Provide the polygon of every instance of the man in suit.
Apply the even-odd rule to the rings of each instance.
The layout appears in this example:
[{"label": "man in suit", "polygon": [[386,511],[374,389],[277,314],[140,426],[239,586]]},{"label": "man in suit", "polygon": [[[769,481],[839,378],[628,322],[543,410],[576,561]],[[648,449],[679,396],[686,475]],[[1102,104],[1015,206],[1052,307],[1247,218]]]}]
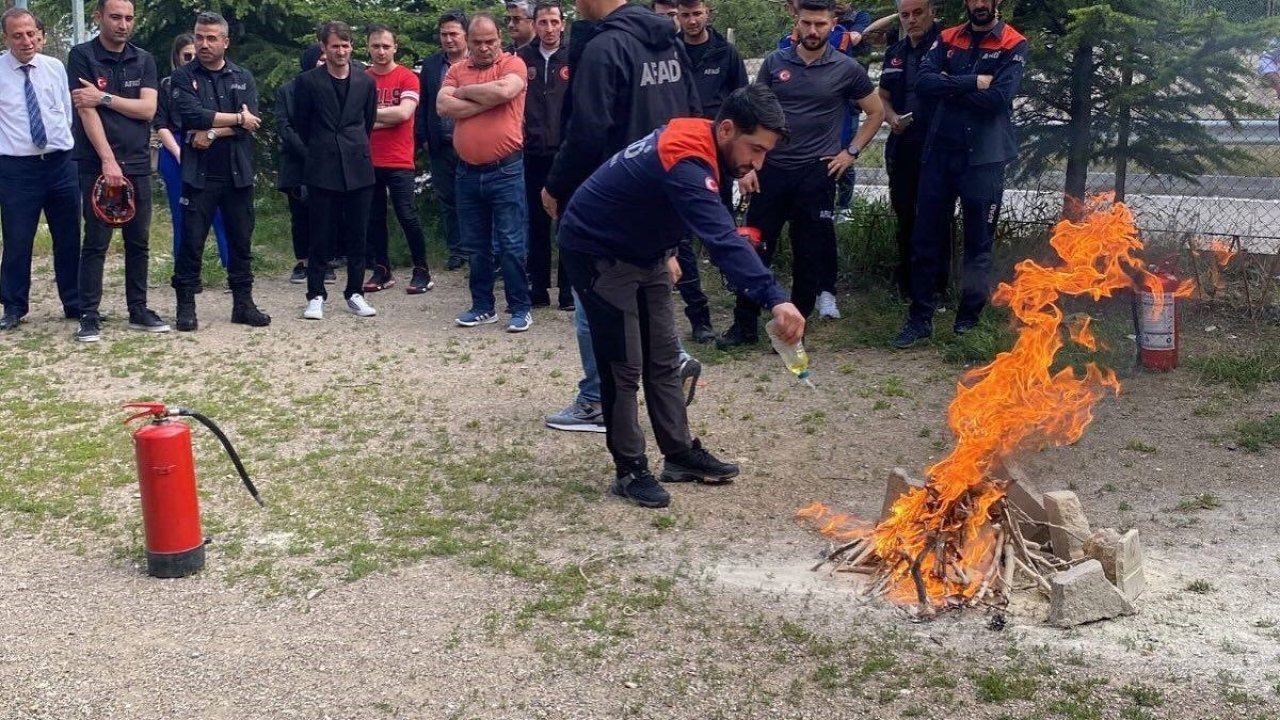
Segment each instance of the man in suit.
[{"label": "man in suit", "polygon": [[4,307],[0,330],[15,330],[29,309],[32,249],[41,213],[45,215],[53,242],[54,272],[65,317],[78,318],[80,310],[77,282],[80,244],[79,199],[76,164],[72,159],[72,104],[65,67],[55,59],[39,53],[40,30],[34,15],[25,8],[10,8],[0,18],[8,53],[0,58],[0,115],[11,120],[0,124],[0,207],[3,226],[3,258],[0,262],[0,294]]},{"label": "man in suit", "polygon": [[461,10],[450,10],[441,16],[437,24],[442,51],[424,60],[420,74],[420,82],[423,101],[419,104],[415,127],[416,140],[429,157],[433,189],[441,207],[442,222],[449,256],[447,270],[457,270],[466,263],[466,253],[462,245],[457,216],[455,187],[458,158],[453,148],[453,120],[439,116],[436,107],[436,100],[449,67],[467,57],[466,30],[468,20]]},{"label": "man in suit", "polygon": [[252,297],[251,240],[254,227],[253,194],[252,134],[259,126],[257,88],[251,72],[225,59],[229,38],[227,21],[219,15],[205,12],[197,16],[194,32],[198,60],[175,69],[171,83],[171,96],[186,133],[182,167],[184,213],[180,254],[176,259],[172,282],[176,295],[176,323],[178,331],[191,332],[198,328],[195,297],[199,284],[204,246],[215,212],[222,212],[228,236],[228,283],[233,295],[231,322],[260,328],[270,324],[270,316],[258,309]]},{"label": "man in suit", "polygon": [[345,239],[347,254],[347,278],[344,293],[349,311],[361,317],[376,316],[376,310],[367,303],[362,294],[366,251],[365,244],[375,175],[371,157],[370,137],[376,121],[376,85],[366,73],[352,70],[351,59],[353,34],[350,26],[339,20],[323,23],[316,34],[324,49],[324,64],[299,76],[296,88],[296,130],[308,149],[303,180],[308,189],[311,244],[308,266],[306,319],[322,320],[327,293],[323,281],[328,250]]}]

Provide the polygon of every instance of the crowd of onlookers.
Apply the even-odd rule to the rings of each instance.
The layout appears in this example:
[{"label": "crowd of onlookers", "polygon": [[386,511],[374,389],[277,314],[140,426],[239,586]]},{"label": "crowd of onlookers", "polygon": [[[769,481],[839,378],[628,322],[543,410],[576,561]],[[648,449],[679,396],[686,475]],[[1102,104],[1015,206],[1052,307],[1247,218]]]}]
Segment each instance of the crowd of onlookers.
[{"label": "crowd of onlookers", "polygon": [[[496,280],[501,275],[508,332],[528,331],[540,306],[574,311],[583,376],[574,403],[545,419],[553,429],[608,432],[622,478],[635,459],[623,452],[624,397],[656,368],[694,389],[700,368],[667,323],[632,336],[610,334],[613,311],[629,333],[648,302],[604,298],[599,288],[668,283],[679,289],[694,342],[731,347],[758,343],[761,302],[797,339],[807,317],[838,318],[835,216],[851,195],[857,164],[883,124],[890,128],[885,155],[900,252],[897,282],[911,309],[894,345],[903,349],[930,335],[938,300],[947,289],[952,215],[959,199],[963,217],[963,269],[953,331],[970,331],[987,299],[993,230],[998,217],[1005,167],[1016,152],[1010,113],[1025,64],[1027,40],[998,16],[999,0],[965,0],[968,22],[943,30],[928,0],[897,0],[897,13],[880,19],[829,0],[790,0],[793,26],[751,79],[737,49],[714,26],[714,0],[659,0],[647,8],[617,0],[575,0],[572,27],[556,1],[507,0],[504,14],[445,12],[436,23],[440,48],[415,71],[398,63],[396,30],[386,25],[325,22],[299,57],[299,73],[275,92],[278,187],[288,198],[296,262],[290,280],[306,285],[304,319],[323,320],[335,269],[345,265],[344,306],[359,318],[378,314],[368,298],[397,285],[388,245],[388,202],[404,235],[412,263],[404,291],[423,294],[434,287],[413,189],[419,149],[430,168],[449,271],[466,269],[471,301],[454,319],[461,328],[497,323]],[[195,332],[205,243],[212,228],[233,298],[232,322],[260,328],[272,319],[254,303],[250,250],[254,229],[254,141],[263,117],[254,76],[227,56],[232,41],[226,19],[206,11],[172,45],[170,77],[160,78],[153,55],[130,43],[136,21],[131,0],[100,0],[94,14],[98,36],[71,49],[66,65],[42,53],[43,29],[28,9],[10,9],[2,15],[7,53],[0,58],[0,178],[4,241],[0,330],[13,330],[28,312],[32,244],[42,212],[50,229],[59,297],[82,342],[100,339],[103,260],[117,227],[125,246],[125,293],[130,329],[167,333],[170,325],[148,305],[147,283],[153,171],[163,178],[173,219],[175,326]],[[662,161],[627,172],[667,172],[694,157],[705,188],[688,188],[662,174],[652,191],[673,196],[630,200],[673,217],[632,218],[608,188],[625,185],[614,165],[644,162],[654,152]],[[751,287],[738,287],[732,326],[717,336],[698,272],[698,244]],[[686,437],[664,451],[675,478],[726,481],[736,473]],[[685,227],[654,274],[641,262],[600,239],[672,227]],[[789,302],[760,283],[785,237],[793,258]],[[649,364],[653,332],[673,335],[672,367]],[[873,40],[887,42],[877,87],[864,65]],[[694,197],[705,191],[718,197],[711,212]],[[723,237],[695,237],[735,226]]]}]

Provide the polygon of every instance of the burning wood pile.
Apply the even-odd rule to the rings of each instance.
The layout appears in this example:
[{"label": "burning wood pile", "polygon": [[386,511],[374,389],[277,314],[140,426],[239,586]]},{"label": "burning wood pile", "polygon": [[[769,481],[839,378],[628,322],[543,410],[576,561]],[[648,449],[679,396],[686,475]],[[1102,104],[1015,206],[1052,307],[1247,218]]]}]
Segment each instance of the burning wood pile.
[{"label": "burning wood pile", "polygon": [[[913,606],[922,619],[951,608],[1007,604],[1021,582],[1062,600],[1055,612],[1070,604],[1069,589],[1078,583],[1106,596],[1102,604],[1119,604],[1120,612],[1133,612],[1128,598],[1112,587],[1112,598],[1096,584],[1109,574],[1113,585],[1121,582],[1116,573],[1128,574],[1133,588],[1133,554],[1138,553],[1136,532],[1125,545],[1107,533],[1093,539],[1074,493],[1050,493],[1042,499],[1019,474],[1012,459],[1020,449],[1075,443],[1092,420],[1092,407],[1107,391],[1120,392],[1115,372],[1089,363],[1081,374],[1069,366],[1053,371],[1054,358],[1067,339],[1094,351],[1098,347],[1086,314],[1066,318],[1056,302],[1063,295],[1105,298],[1118,290],[1145,287],[1160,297],[1161,285],[1135,254],[1143,248],[1128,208],[1120,204],[1093,207],[1083,222],[1059,222],[1050,243],[1062,261],[1050,267],[1026,259],[1016,266],[1014,282],[999,285],[992,302],[1009,307],[1019,326],[1014,347],[985,366],[966,373],[948,412],[948,423],[957,440],[951,455],[926,470],[926,483],[917,483],[899,471],[890,479],[906,492],[890,492],[883,517],[873,528],[817,503],[798,512],[799,517],[818,524],[824,534],[840,543],[818,566],[866,574],[866,594]],[[1101,563],[1085,556],[1084,547],[1089,541]],[[1118,572],[1115,558],[1122,554],[1128,562]]]}]

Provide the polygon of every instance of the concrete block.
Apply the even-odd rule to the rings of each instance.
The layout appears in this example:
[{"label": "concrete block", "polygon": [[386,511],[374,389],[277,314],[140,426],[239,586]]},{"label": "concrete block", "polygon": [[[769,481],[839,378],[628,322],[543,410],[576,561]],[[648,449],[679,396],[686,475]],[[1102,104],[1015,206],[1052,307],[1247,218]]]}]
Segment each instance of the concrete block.
[{"label": "concrete block", "polygon": [[1144,592],[1146,588],[1144,571],[1143,566],[1144,558],[1137,529],[1131,529],[1121,537],[1115,559],[1115,577],[1114,584],[1127,599],[1132,600],[1136,598]]},{"label": "concrete block", "polygon": [[1107,580],[1101,564],[1096,560],[1090,559],[1065,572],[1057,573],[1050,578],[1050,609],[1048,623],[1057,627],[1067,628],[1086,623],[1136,613],[1133,605]]},{"label": "concrete block", "polygon": [[907,494],[910,490],[924,487],[924,481],[911,476],[902,468],[894,468],[889,472],[886,482],[886,488],[880,517],[881,521],[888,516],[892,507],[900,497]]},{"label": "concrete block", "polygon": [[[1010,459],[1005,459],[993,471],[994,476],[1006,481],[1006,500],[1033,520],[1043,524],[1047,519],[1042,495],[1018,463]],[[1025,539],[1044,544],[1050,540],[1047,526],[1025,524],[1020,528]]]},{"label": "concrete block", "polygon": [[1051,548],[1055,555],[1064,560],[1076,560],[1084,557],[1083,542],[1092,534],[1081,504],[1075,493],[1068,491],[1055,491],[1043,494],[1047,519],[1050,524],[1049,531]]},{"label": "concrete block", "polygon": [[1083,544],[1083,551],[1085,556],[1099,561],[1108,580],[1114,584],[1116,583],[1116,557],[1121,539],[1120,533],[1113,528],[1103,528],[1094,532]]}]

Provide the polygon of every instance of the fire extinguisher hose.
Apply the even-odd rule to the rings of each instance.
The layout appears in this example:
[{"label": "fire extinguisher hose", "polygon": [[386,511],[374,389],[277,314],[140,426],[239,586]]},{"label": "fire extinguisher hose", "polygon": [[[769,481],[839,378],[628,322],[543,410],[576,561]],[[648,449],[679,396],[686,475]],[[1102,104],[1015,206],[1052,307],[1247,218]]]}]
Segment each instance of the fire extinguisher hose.
[{"label": "fire extinguisher hose", "polygon": [[219,439],[232,461],[245,487],[260,507],[265,507],[265,504],[248,474],[241,460],[230,441],[224,433],[212,420],[200,413],[187,408],[178,408],[178,415],[191,417],[205,426]]}]

